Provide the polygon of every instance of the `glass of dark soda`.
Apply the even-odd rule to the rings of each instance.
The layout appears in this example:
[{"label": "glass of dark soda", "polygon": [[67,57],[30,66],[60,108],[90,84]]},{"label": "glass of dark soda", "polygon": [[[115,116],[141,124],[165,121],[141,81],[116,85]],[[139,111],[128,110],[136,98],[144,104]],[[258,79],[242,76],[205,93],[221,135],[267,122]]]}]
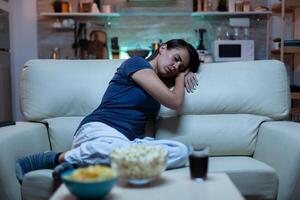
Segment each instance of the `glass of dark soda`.
[{"label": "glass of dark soda", "polygon": [[189,146],[190,153],[189,154],[189,160],[190,174],[192,179],[198,179],[205,180],[207,177],[208,166],[209,154],[209,146],[204,144],[193,144]]}]

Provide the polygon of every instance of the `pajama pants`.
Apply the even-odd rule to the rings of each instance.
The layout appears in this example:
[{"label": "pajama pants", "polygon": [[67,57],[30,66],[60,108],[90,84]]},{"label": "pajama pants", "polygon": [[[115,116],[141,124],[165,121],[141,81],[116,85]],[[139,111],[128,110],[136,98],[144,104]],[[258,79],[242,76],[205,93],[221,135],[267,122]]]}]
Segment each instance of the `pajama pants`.
[{"label": "pajama pants", "polygon": [[167,169],[181,167],[186,165],[188,160],[188,150],[186,146],[180,142],[168,140],[155,140],[154,138],[148,137],[141,139],[138,138],[132,141],[127,138],[121,133],[115,129],[103,123],[99,122],[93,122],[82,125],[75,134],[71,150],[70,150],[65,153],[65,160],[70,163],[91,164],[110,164],[110,154],[113,149],[123,147],[127,145],[133,144],[154,145],[158,145],[164,148],[168,151]]}]

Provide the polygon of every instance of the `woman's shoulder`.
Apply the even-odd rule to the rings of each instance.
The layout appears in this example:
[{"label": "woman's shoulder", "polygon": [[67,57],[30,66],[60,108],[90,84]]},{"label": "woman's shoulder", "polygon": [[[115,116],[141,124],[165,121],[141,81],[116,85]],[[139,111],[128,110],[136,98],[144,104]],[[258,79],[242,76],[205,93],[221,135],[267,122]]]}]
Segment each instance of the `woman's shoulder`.
[{"label": "woman's shoulder", "polygon": [[150,65],[150,64],[145,58],[138,56],[134,56],[132,57],[131,57],[124,61],[126,62],[123,63],[133,64],[137,64]]},{"label": "woman's shoulder", "polygon": [[152,69],[151,65],[150,64],[147,60],[142,57],[136,56],[134,56],[124,61],[121,66],[121,69],[125,71],[127,75],[128,74],[142,69]]}]

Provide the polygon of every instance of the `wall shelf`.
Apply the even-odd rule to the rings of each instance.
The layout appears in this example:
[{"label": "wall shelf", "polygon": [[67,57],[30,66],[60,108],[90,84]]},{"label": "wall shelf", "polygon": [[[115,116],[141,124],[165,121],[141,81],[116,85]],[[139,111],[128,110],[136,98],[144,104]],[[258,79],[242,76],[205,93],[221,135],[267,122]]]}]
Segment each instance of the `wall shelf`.
[{"label": "wall shelf", "polygon": [[75,12],[63,13],[56,13],[51,12],[47,13],[41,13],[40,16],[49,17],[53,17],[58,18],[56,17],[65,18],[105,18],[120,17],[120,14],[118,13],[79,13]]},{"label": "wall shelf", "polygon": [[212,16],[243,16],[260,15],[270,15],[273,13],[270,11],[251,11],[249,12],[194,12],[191,14],[193,17],[197,17]]},{"label": "wall shelf", "polygon": [[127,17],[134,16],[154,16],[152,17],[160,16],[162,17],[167,16],[165,17],[170,16],[191,16],[191,12],[128,12],[122,11],[124,12],[120,12],[120,16],[123,17],[123,16],[125,17],[129,16]]},{"label": "wall shelf", "polygon": [[[284,53],[293,54],[300,53],[300,47],[296,46],[298,47],[286,47],[285,45],[284,49]],[[275,49],[271,50],[272,53],[275,54],[280,54],[280,49]]]},{"label": "wall shelf", "polygon": [[[280,14],[281,16],[281,9],[282,11],[281,4],[282,3],[277,3],[279,4],[276,4],[272,6],[272,10],[273,14]],[[293,7],[286,7],[285,9],[285,13],[292,14],[294,9]]]},{"label": "wall shelf", "polygon": [[77,18],[81,19],[98,18],[112,18],[117,17],[138,16],[189,16],[195,17],[216,16],[244,16],[265,15],[269,15],[273,12],[269,11],[253,11],[249,12],[129,12],[107,13],[78,13],[74,12],[70,13],[41,13],[40,16],[48,17],[63,18]]},{"label": "wall shelf", "polygon": [[300,92],[292,92],[291,95],[292,99],[300,100]]}]

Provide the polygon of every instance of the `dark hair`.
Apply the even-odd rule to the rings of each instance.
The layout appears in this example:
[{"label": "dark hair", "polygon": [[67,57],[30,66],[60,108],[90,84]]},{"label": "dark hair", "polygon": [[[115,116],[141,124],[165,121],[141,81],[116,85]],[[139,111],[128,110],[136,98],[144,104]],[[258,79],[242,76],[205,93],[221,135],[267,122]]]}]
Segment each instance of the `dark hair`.
[{"label": "dark hair", "polygon": [[[188,65],[188,69],[189,68],[191,72],[197,72],[200,64],[199,56],[195,48],[189,43],[182,39],[173,39],[163,43],[164,44],[166,44],[167,48],[167,50],[176,49],[174,48],[179,49],[184,48],[188,51],[190,58]],[[155,50],[151,56],[146,59],[149,61],[150,61],[154,59],[159,53],[159,48]],[[159,47],[162,45],[161,43],[161,45]]]}]

